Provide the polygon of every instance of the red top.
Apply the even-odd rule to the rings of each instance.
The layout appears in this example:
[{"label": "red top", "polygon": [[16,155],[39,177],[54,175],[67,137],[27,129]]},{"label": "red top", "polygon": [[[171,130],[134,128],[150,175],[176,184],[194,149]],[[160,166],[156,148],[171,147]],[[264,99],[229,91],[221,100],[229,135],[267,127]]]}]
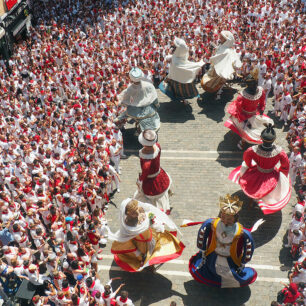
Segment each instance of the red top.
[{"label": "red top", "polygon": [[[161,149],[160,145],[156,142],[157,150],[152,154],[144,154],[140,151],[139,156],[140,154],[140,161],[142,172],[140,176],[139,175],[139,180],[142,181],[142,188],[145,195],[154,196],[161,194],[166,191],[169,187],[170,183],[170,179],[166,172],[160,167],[160,163]],[[152,176],[154,177],[147,177]]]},{"label": "red top", "polygon": [[284,303],[294,303],[301,294],[302,293],[298,292],[298,285],[294,283],[290,283],[289,288],[285,288],[281,291],[285,293],[285,296]]},{"label": "red top", "polygon": [[236,118],[241,122],[246,120],[250,118],[255,115],[257,115],[265,110],[265,93],[261,87],[258,87],[257,92],[254,96],[252,96],[246,93],[245,90],[240,94],[238,95],[237,99],[230,103],[228,107],[227,112],[232,116]]},{"label": "red top", "polygon": [[[270,193],[276,186],[278,182],[280,172],[283,172],[286,177],[289,171],[289,161],[286,152],[279,147],[274,145],[273,151],[268,152],[264,151],[258,146],[253,146],[246,150],[243,156],[243,160],[249,168],[242,176],[239,181],[242,189],[250,198],[260,199]],[[278,162],[280,162],[280,169],[275,168]],[[253,165],[255,161],[256,165]]]}]

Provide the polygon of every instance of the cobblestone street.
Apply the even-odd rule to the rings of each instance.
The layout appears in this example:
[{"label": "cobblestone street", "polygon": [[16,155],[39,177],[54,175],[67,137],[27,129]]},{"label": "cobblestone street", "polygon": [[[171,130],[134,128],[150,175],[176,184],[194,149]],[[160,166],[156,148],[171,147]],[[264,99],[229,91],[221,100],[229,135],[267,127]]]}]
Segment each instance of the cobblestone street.
[{"label": "cobblestone street", "polygon": [[[239,186],[229,181],[227,177],[233,168],[242,163],[242,152],[238,151],[237,144],[239,138],[223,126],[227,117],[225,113],[226,105],[236,96],[237,92],[226,90],[223,101],[217,103],[208,95],[204,96],[200,101],[192,100],[193,113],[187,113],[182,105],[174,102],[170,102],[169,98],[159,92],[161,127],[159,134],[159,142],[162,148],[161,166],[172,176],[174,194],[170,201],[173,207],[171,217],[179,226],[184,219],[201,221],[218,215],[218,198],[228,193],[235,193],[245,200],[239,221],[247,228],[251,227],[259,218],[264,218],[265,222],[253,235],[257,247],[250,265],[257,270],[258,276],[257,281],[249,287],[238,289],[219,289],[209,288],[194,281],[188,270],[188,259],[197,252],[196,243],[196,237],[199,226],[182,228],[183,235],[182,240],[186,247],[181,257],[160,267],[156,275],[145,272],[131,274],[123,271],[116,265],[110,252],[111,241],[103,251],[104,258],[100,263],[100,273],[103,283],[107,282],[109,278],[120,276],[125,284],[135,305],[170,305],[170,301],[176,301],[178,305],[186,305],[190,306],[201,305],[205,306],[232,305],[264,306],[270,305],[271,301],[276,299],[277,292],[282,288],[280,281],[286,282],[288,271],[291,265],[289,250],[282,247],[287,227],[291,217],[292,206],[296,200],[294,192],[289,204],[282,211],[272,215],[264,216],[258,208],[248,208],[248,201],[240,190]],[[133,195],[136,189],[136,179],[140,170],[138,155],[139,145],[132,126],[127,126],[124,136],[125,142],[125,151],[129,158],[121,161],[122,173],[121,192],[113,198],[118,208],[122,200]],[[111,204],[108,211],[108,218],[112,231],[116,231],[118,227],[118,210]],[[287,151],[285,135],[280,125],[276,124],[278,136],[276,143],[281,146]],[[269,99],[265,112],[270,116],[269,110],[273,108]],[[114,281],[113,289],[121,282]],[[239,89],[234,83],[233,88]]]}]

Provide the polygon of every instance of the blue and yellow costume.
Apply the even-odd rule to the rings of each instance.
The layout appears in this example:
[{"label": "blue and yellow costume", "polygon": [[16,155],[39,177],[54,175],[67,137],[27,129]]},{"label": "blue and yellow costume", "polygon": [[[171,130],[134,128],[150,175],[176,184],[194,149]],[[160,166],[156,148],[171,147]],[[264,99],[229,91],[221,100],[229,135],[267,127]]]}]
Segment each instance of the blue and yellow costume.
[{"label": "blue and yellow costume", "polygon": [[241,287],[246,286],[254,282],[257,277],[257,272],[252,268],[243,266],[251,260],[254,250],[254,243],[250,232],[244,229],[240,223],[236,222],[233,227],[232,237],[227,237],[227,241],[222,241],[222,235],[227,236],[223,230],[225,228],[220,218],[212,218],[205,221],[202,225],[198,233],[197,241],[197,245],[200,250],[198,253],[191,257],[189,264],[189,270],[194,279],[206,285],[222,288],[231,287]]}]

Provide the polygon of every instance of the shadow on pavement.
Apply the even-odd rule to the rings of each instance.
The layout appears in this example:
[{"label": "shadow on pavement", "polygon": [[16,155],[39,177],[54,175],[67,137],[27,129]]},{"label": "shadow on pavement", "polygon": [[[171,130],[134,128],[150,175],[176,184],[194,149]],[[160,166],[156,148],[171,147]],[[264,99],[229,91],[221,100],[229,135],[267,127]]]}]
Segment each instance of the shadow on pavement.
[{"label": "shadow on pavement", "polygon": [[216,101],[216,96],[217,95],[206,92],[202,93],[197,101],[199,107],[203,109],[199,114],[204,114],[209,118],[217,122],[222,122],[225,115],[225,104],[232,100],[237,91],[238,90],[232,89],[225,89],[219,101]]},{"label": "shadow on pavement", "polygon": [[274,127],[278,129],[283,129],[284,125],[284,123],[280,121],[279,122],[279,118],[275,116],[275,115],[272,110],[270,110],[267,112],[267,116],[269,116],[274,122]]},{"label": "shadow on pavement", "polygon": [[[183,301],[183,305],[188,306],[200,306],[198,305],[213,306],[225,305],[234,306],[240,306],[250,299],[251,292],[249,287],[228,289],[227,288],[223,289],[211,287],[208,287],[193,280],[185,282],[184,285],[187,295],[184,295],[179,292],[172,289],[173,285],[171,281],[162,275],[157,273],[146,272],[132,273],[124,271],[117,271],[111,270],[109,273],[109,278],[121,277],[121,280],[114,280],[112,284],[113,290],[117,289],[121,283],[126,283],[122,290],[125,290],[129,292],[129,296],[136,306],[145,306],[153,304],[168,298],[180,297]],[[134,282],[138,284],[137,290],[135,290]],[[112,266],[117,267],[116,263],[113,261]],[[206,301],[215,301],[209,304]]]},{"label": "shadow on pavement", "polygon": [[289,267],[293,266],[293,262],[294,260],[290,252],[291,248],[285,248],[284,245],[288,243],[288,232],[287,230],[285,234],[283,237],[283,246],[280,250],[279,255],[280,264],[281,262],[285,267]]},{"label": "shadow on pavement", "polygon": [[132,125],[127,125],[125,129],[122,132],[123,136],[124,148],[126,150],[132,150],[132,152],[126,152],[124,153],[128,156],[133,155],[137,155],[138,157],[138,149],[139,151],[142,147],[138,141],[138,136],[135,135],[135,131],[136,131],[135,127]]},{"label": "shadow on pavement", "polygon": [[[116,277],[121,277],[122,279],[118,281],[114,281],[113,287],[114,291],[121,283],[126,283],[122,290],[125,290],[129,292],[129,296],[132,300],[136,306],[147,306],[173,296],[178,296],[183,298],[182,294],[172,289],[172,282],[161,274],[148,272],[145,271],[136,273],[132,273],[124,271],[115,271],[111,270],[109,274],[110,279]],[[118,267],[113,260],[112,266]],[[135,290],[135,285],[133,284],[137,284],[137,290]]]},{"label": "shadow on pavement", "polygon": [[267,243],[274,238],[277,234],[282,222],[282,213],[283,212],[279,211],[273,214],[264,215],[261,210],[257,205],[250,207],[251,200],[252,199],[248,198],[241,190],[234,193],[236,195],[242,200],[243,200],[244,204],[239,214],[239,222],[246,228],[251,228],[255,223],[257,221],[262,218],[265,222],[254,232],[252,234],[255,244],[255,248],[259,247]]},{"label": "shadow on pavement", "polygon": [[[209,287],[195,281],[195,280],[191,280],[184,283],[184,285],[187,295],[183,297],[183,305],[188,306],[197,306],[201,305],[206,306],[240,306],[249,300],[251,293],[250,287],[236,288],[222,288],[224,289],[219,288]],[[206,302],[208,301],[214,301],[212,302]]]},{"label": "shadow on pavement", "polygon": [[[190,120],[195,120],[195,118],[192,112],[188,112],[186,108],[182,102],[174,101],[172,99],[172,101],[160,103],[160,108],[159,106],[158,112],[160,117],[160,121],[163,122],[183,123]],[[193,104],[191,101],[191,108]]]},{"label": "shadow on pavement", "polygon": [[[217,148],[217,152],[219,153],[219,156],[217,160],[222,166],[227,168],[230,167],[236,167],[242,164],[243,151],[240,151],[237,147],[237,145],[240,139],[240,137],[236,134],[231,131],[228,131],[224,136],[224,138],[219,144]],[[223,153],[226,151],[231,151],[234,153]],[[227,157],[229,159],[227,159],[223,157]]]}]

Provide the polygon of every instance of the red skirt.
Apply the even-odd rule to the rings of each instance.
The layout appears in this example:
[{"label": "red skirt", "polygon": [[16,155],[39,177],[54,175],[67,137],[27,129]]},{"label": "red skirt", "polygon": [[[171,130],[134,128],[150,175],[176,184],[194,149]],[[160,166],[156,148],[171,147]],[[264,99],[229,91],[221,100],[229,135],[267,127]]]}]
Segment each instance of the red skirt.
[{"label": "red skirt", "polygon": [[151,196],[155,196],[163,193],[169,188],[170,184],[170,179],[166,172],[161,168],[160,167],[160,172],[156,177],[152,178],[147,178],[143,180],[142,185],[142,189],[145,195]]}]

